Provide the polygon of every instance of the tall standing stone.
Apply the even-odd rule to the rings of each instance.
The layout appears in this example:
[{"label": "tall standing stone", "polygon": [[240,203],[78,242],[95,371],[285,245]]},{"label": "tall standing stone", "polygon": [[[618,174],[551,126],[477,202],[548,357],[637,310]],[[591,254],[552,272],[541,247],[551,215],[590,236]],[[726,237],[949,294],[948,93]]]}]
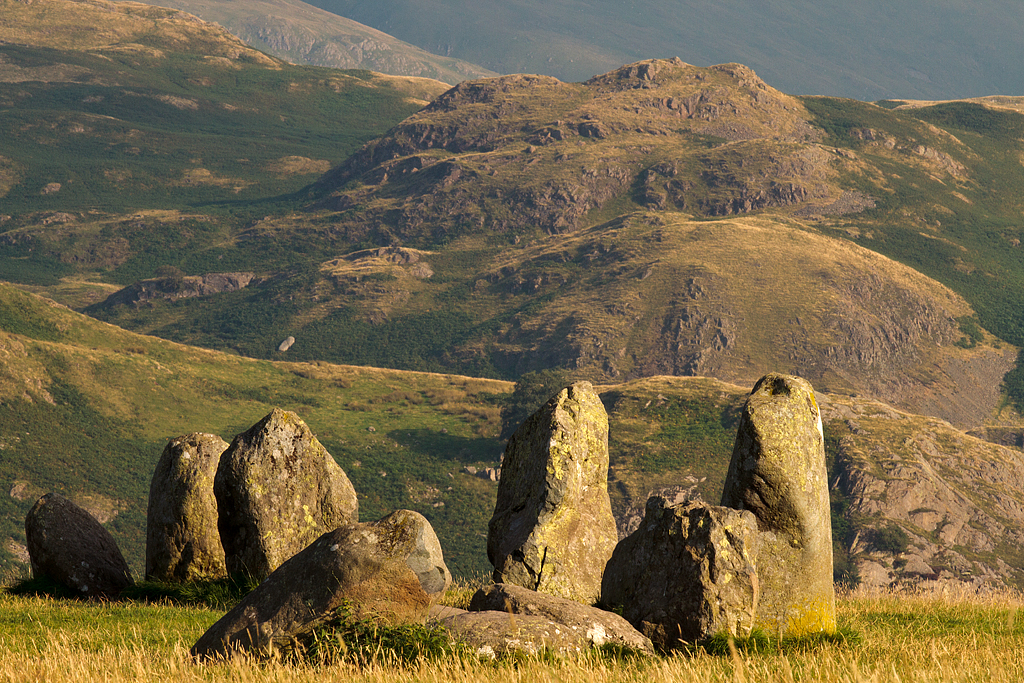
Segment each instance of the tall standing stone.
[{"label": "tall standing stone", "polygon": [[757,382],[745,404],[722,497],[722,506],[751,511],[756,516],[761,540],[757,564],[760,592],[757,626],[773,634],[796,635],[836,631],[830,507],[821,418],[811,385],[802,378],[770,373]]},{"label": "tall standing stone", "polygon": [[88,512],[56,492],[41,497],[29,512],[25,522],[27,545],[34,577],[46,576],[86,597],[114,597],[133,583],[128,566],[110,533]]},{"label": "tall standing stone", "polygon": [[147,519],[146,579],[163,581],[188,581],[226,576],[225,558],[218,528],[218,512],[214,489],[214,480],[221,456],[228,447],[227,442],[213,434],[193,433],[172,439],[167,445],[157,465],[151,483]]},{"label": "tall standing stone", "polygon": [[262,580],[285,561],[310,544],[325,532],[357,520],[358,504],[354,488],[342,469],[295,413],[276,409],[247,431],[236,436],[221,458],[214,482],[214,492],[217,500],[220,532],[228,573],[232,575],[246,575]]},{"label": "tall standing stone", "polygon": [[599,600],[603,570],[618,540],[607,489],[608,451],[608,423],[605,409],[590,382],[578,382],[560,392],[518,428],[506,448],[494,514],[489,524],[488,556],[494,567],[494,582],[515,584],[529,589],[588,604]]}]

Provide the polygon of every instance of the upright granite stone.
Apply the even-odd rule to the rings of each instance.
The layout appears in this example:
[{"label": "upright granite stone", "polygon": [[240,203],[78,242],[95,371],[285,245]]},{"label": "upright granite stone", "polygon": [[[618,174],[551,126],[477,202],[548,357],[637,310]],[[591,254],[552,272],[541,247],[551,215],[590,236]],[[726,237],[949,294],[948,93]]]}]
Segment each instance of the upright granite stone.
[{"label": "upright granite stone", "polygon": [[40,498],[27,515],[25,525],[28,550],[34,577],[46,576],[86,597],[114,597],[133,583],[129,568],[111,535],[92,515],[57,493],[49,493]]},{"label": "upright granite stone", "polygon": [[151,483],[147,517],[146,579],[170,582],[226,577],[225,557],[218,529],[218,512],[214,489],[214,480],[221,456],[228,447],[227,442],[213,434],[194,433],[171,439],[165,448],[155,470]]},{"label": "upright granite stone", "polygon": [[220,538],[224,549],[227,570],[230,575],[243,574],[262,580],[285,561],[327,531],[357,520],[358,505],[354,488],[344,472],[296,413],[275,410],[247,431],[236,436],[221,458],[214,481],[214,492],[217,500]]},{"label": "upright granite stone", "polygon": [[757,567],[761,593],[756,626],[775,634],[798,635],[836,631],[830,507],[821,418],[811,385],[801,378],[771,373],[758,381],[744,405],[721,505],[753,512],[761,535]]},{"label": "upright granite stone", "polygon": [[560,392],[518,428],[506,447],[494,514],[489,524],[488,557],[494,567],[493,581],[515,585],[592,605],[599,598],[602,573],[618,539],[607,490],[608,450],[608,416],[590,382],[578,382]]},{"label": "upright granite stone", "polygon": [[648,501],[644,518],[636,531],[618,544],[604,574],[602,600],[605,607],[622,607],[622,616],[659,647],[667,648],[725,633],[738,637],[747,637],[754,625],[759,589],[755,566],[758,538],[756,518],[750,512],[692,502],[669,506],[662,497],[652,497]]},{"label": "upright granite stone", "polygon": [[431,604],[444,593],[451,581],[450,573],[444,563],[439,542],[427,520],[417,512],[400,510],[374,523],[346,525],[324,534],[308,547],[285,562],[251,593],[209,629],[191,649],[192,656],[207,659],[243,651],[265,656],[277,648],[293,648],[314,626],[332,617],[332,611],[346,603],[358,617],[371,617],[394,623],[424,623],[428,615]]}]

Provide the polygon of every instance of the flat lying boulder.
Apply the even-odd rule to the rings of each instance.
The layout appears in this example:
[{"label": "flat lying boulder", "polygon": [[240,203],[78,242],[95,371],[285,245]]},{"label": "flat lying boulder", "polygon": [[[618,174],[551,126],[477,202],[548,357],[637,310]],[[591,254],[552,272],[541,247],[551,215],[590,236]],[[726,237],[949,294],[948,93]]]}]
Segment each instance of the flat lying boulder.
[{"label": "flat lying boulder", "polygon": [[600,647],[606,644],[616,645],[647,653],[653,653],[651,641],[640,633],[627,621],[617,614],[562,598],[536,592],[511,584],[495,584],[478,589],[471,600],[470,611],[502,611],[518,615],[542,617],[562,626],[567,632],[576,636],[591,647]]},{"label": "flat lying boulder", "polygon": [[182,582],[227,576],[224,553],[218,529],[218,512],[214,489],[214,480],[221,455],[228,447],[227,442],[213,434],[194,433],[171,439],[165,448],[152,477],[147,516],[146,579],[168,582]]},{"label": "flat lying boulder", "polygon": [[662,497],[652,497],[647,504],[644,518],[636,531],[620,542],[607,566],[603,582],[602,602],[608,607],[621,607],[623,617],[661,648],[673,647],[683,642],[695,642],[723,632],[738,638],[748,636],[753,626],[758,599],[758,579],[755,567],[758,537],[756,520],[753,513],[688,501],[671,507]]},{"label": "flat lying boulder", "polygon": [[722,506],[751,511],[757,519],[760,538],[757,573],[761,587],[756,626],[770,633],[795,636],[836,631],[830,504],[821,418],[811,385],[801,378],[770,373],[756,383],[744,407],[722,498]]},{"label": "flat lying boulder", "polygon": [[447,590],[451,577],[443,561],[439,542],[426,519],[417,512],[400,510],[374,523],[346,525],[323,535],[307,548],[285,562],[251,593],[209,629],[191,648],[191,656],[203,659],[228,656],[240,651],[268,657],[277,648],[292,649],[297,638],[331,617],[334,610],[347,605],[358,616],[370,616],[392,623],[425,623],[432,602]]},{"label": "flat lying boulder", "polygon": [[618,539],[607,490],[608,452],[608,424],[605,409],[590,382],[579,382],[561,391],[519,427],[506,448],[493,516],[489,524],[488,557],[494,567],[493,580],[497,583],[507,583],[592,605],[600,597],[601,575]]},{"label": "flat lying boulder", "polygon": [[540,615],[517,615],[502,611],[467,611],[447,608],[440,611],[436,621],[451,633],[453,637],[471,647],[478,656],[496,658],[522,654],[535,655],[542,652],[562,656],[571,656],[583,653],[595,646],[580,632]]},{"label": "flat lying boulder", "polygon": [[123,590],[133,584],[129,568],[111,535],[92,515],[58,493],[49,493],[40,498],[27,515],[25,525],[28,549],[33,574],[36,578],[46,576],[85,597],[108,598],[115,597]]},{"label": "flat lying boulder", "polygon": [[304,548],[325,532],[358,520],[358,504],[354,488],[344,472],[296,413],[275,410],[247,431],[237,436],[221,457],[214,481],[214,491],[218,506],[220,538],[225,552],[226,569],[230,575],[244,575],[262,580],[289,558]]}]

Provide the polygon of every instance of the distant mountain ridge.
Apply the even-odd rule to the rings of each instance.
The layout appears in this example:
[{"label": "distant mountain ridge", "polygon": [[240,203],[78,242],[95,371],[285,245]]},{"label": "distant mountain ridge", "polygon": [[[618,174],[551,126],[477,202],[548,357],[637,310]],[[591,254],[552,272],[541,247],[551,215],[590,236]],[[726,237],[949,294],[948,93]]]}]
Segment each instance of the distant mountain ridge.
[{"label": "distant mountain ridge", "polygon": [[581,81],[624,64],[646,59],[678,57],[696,65],[736,62],[746,64],[779,89],[794,94],[841,96],[870,101],[887,98],[949,99],[990,95],[1024,95],[1024,12],[1018,3],[1001,0],[956,0],[940,3],[917,0],[843,2],[839,0],[779,0],[773,3],[750,0],[645,0],[638,2],[602,0],[586,3],[521,0],[481,0],[469,4],[440,0],[311,0],[314,5],[378,29],[435,53],[461,58],[503,73],[533,73],[551,75],[566,81]]},{"label": "distant mountain ridge", "polygon": [[291,62],[343,69],[364,69],[392,75],[428,78],[452,84],[465,80],[496,75],[493,71],[455,58],[436,55],[364,25],[297,0],[254,0],[250,2],[233,2],[229,0],[155,0],[149,4],[176,8],[219,24],[248,44]]}]

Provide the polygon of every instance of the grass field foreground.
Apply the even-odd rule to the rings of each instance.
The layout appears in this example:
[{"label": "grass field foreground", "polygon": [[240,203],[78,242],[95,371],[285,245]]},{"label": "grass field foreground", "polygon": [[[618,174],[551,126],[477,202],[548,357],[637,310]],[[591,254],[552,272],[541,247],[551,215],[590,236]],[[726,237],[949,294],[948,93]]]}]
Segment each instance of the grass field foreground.
[{"label": "grass field foreground", "polygon": [[463,659],[421,661],[411,666],[395,666],[384,658],[368,666],[316,666],[244,661],[199,666],[189,659],[188,646],[222,614],[215,610],[160,605],[74,602],[0,594],[0,681],[64,680],[69,681],[220,681],[532,681],[780,681],[1018,681],[1024,678],[1024,663],[1018,655],[1024,643],[1024,622],[1017,618],[1024,600],[1020,594],[964,595],[852,594],[841,596],[838,606],[841,627],[862,636],[853,644],[783,645],[780,652],[762,653],[740,650],[720,657],[703,651],[660,658],[622,659],[599,655],[563,660],[541,658],[494,663]]}]

